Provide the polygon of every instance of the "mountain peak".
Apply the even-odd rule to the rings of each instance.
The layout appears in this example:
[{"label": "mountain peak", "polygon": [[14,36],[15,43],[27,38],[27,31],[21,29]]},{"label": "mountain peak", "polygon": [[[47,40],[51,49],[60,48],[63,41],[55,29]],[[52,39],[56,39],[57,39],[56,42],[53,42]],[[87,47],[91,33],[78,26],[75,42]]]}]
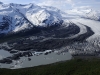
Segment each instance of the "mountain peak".
[{"label": "mountain peak", "polygon": [[[40,26],[44,27],[45,25],[45,27],[49,25],[49,26],[53,25],[57,25],[62,23],[63,22],[62,13],[61,11],[56,8],[52,7],[45,7],[39,6],[33,3],[25,4],[10,3],[8,4],[2,4],[2,1],[1,3],[2,5],[0,9],[1,13],[0,11],[0,23],[1,21],[0,28],[0,33],[17,32],[25,29],[29,29],[35,26]],[[8,16],[5,16],[6,15]]]}]

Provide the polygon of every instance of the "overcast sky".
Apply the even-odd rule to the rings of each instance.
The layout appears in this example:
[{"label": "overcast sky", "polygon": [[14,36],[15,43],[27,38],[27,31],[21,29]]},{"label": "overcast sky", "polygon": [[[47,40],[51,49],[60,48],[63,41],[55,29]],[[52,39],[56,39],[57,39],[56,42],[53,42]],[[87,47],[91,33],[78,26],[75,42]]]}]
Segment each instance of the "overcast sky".
[{"label": "overcast sky", "polygon": [[6,3],[18,3],[23,4],[34,3],[40,5],[53,6],[63,10],[75,8],[80,7],[81,8],[90,7],[94,9],[99,10],[100,8],[100,0],[0,0],[1,2]]}]

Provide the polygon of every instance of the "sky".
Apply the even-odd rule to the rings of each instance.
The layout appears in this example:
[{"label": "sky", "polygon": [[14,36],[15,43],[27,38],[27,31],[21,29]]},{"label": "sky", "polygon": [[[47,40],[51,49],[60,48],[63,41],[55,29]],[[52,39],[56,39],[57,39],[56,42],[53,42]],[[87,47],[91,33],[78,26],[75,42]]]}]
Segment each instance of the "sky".
[{"label": "sky", "polygon": [[76,8],[92,8],[96,10],[100,10],[100,0],[0,0],[1,2],[6,3],[15,3],[24,4],[33,3],[39,5],[53,6],[58,8],[62,10],[64,10]]}]

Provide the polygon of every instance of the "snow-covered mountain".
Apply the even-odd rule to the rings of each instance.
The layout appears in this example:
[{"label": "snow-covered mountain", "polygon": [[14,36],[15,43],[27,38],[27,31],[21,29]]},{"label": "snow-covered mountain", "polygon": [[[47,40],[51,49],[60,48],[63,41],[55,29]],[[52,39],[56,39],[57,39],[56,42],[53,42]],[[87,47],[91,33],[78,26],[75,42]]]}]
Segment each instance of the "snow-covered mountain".
[{"label": "snow-covered mountain", "polygon": [[88,13],[85,14],[87,15],[83,16],[88,19],[100,21],[100,13],[96,11],[91,9]]},{"label": "snow-covered mountain", "polygon": [[67,10],[66,12],[69,13],[67,14],[71,16],[72,15],[77,18],[78,17],[86,18],[89,19],[99,21],[100,19],[100,12],[98,11],[96,11],[90,8],[75,8],[71,10]]},{"label": "snow-covered mountain", "polygon": [[37,26],[41,27],[40,26],[44,27],[53,25],[57,25],[60,24],[60,26],[63,22],[67,22],[71,19],[75,18],[79,18],[79,17],[88,19],[95,20],[99,21],[100,19],[100,13],[96,11],[89,8],[76,8],[71,10],[67,10],[67,12],[66,13],[54,7],[46,6],[39,6],[35,4],[32,3],[28,4],[14,4],[16,3],[5,4],[1,2],[0,3],[0,34],[5,33],[17,32],[25,29],[29,29],[35,27],[33,26]]},{"label": "snow-covered mountain", "polygon": [[66,14],[56,8],[52,7],[41,6],[41,7],[32,3],[23,5],[21,4],[16,4],[12,3],[8,4],[3,4],[1,1],[0,6],[0,34],[3,33],[15,32],[26,29],[29,29],[35,26],[46,26],[50,25],[61,24],[63,22],[63,18],[62,15],[64,14]]}]

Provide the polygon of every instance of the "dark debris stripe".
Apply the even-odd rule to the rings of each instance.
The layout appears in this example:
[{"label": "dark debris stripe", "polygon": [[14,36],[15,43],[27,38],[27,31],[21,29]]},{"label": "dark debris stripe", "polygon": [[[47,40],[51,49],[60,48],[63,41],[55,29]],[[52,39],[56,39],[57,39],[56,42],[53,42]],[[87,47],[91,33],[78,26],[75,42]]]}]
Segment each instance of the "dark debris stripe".
[{"label": "dark debris stripe", "polygon": [[[54,39],[52,39],[54,38],[43,41],[42,42],[33,40],[34,41],[30,40],[29,43],[27,40],[27,44],[19,43],[21,44],[17,44],[12,48],[18,50],[20,51],[20,50],[24,51],[32,49],[39,51],[44,51],[50,49],[55,49],[60,48],[64,46],[66,46],[73,43],[74,42],[82,42],[86,41],[86,39],[94,34],[94,32],[92,31],[90,27],[86,26],[87,32],[76,37],[71,39],[58,38]],[[25,42],[25,41],[24,40],[24,42]]]}]

